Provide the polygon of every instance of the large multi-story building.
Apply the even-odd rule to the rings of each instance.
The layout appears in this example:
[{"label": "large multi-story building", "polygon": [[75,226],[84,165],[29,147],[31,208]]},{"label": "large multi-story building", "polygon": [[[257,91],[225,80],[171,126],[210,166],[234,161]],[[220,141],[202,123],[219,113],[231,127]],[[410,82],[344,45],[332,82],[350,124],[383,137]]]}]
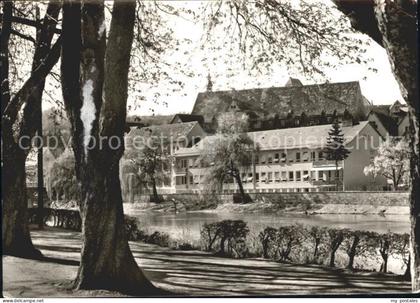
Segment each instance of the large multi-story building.
[{"label": "large multi-story building", "polygon": [[[380,135],[367,120],[355,125],[342,125],[346,146],[351,152],[347,159],[338,163],[336,168],[335,161],[327,161],[323,152],[331,125],[325,125],[263,131],[249,132],[248,135],[258,147],[258,152],[252,157],[253,161],[247,168],[241,168],[241,178],[246,192],[301,192],[337,190],[337,182],[339,190],[354,190],[381,189],[386,185],[386,181],[380,177],[374,179],[365,175],[362,170],[368,165],[382,139]],[[172,174],[172,191],[177,193],[188,192],[200,192],[209,190],[209,183],[206,177],[210,167],[201,167],[200,158],[206,148],[217,140],[217,136],[208,136],[192,147],[180,149],[174,153],[175,158]],[[222,191],[226,193],[233,193],[238,191],[237,184],[233,182],[223,184]],[[335,177],[336,169],[338,169],[339,178],[338,183]]]},{"label": "large multi-story building", "polygon": [[[364,167],[369,165],[385,133],[381,134],[380,120],[373,113],[372,106],[363,96],[358,82],[336,83],[327,83],[319,85],[303,85],[299,80],[291,78],[284,87],[276,87],[259,89],[199,92],[191,115],[181,114],[175,115],[170,124],[134,129],[129,132],[128,137],[151,134],[169,137],[171,163],[168,168],[169,181],[161,185],[158,191],[163,194],[168,193],[203,192],[214,189],[207,178],[209,167],[203,167],[200,160],[203,150],[213,144],[217,136],[211,135],[217,128],[217,118],[220,113],[231,111],[244,113],[248,115],[251,131],[247,133],[258,148],[258,152],[253,152],[251,164],[241,168],[241,178],[245,192],[303,192],[318,191],[383,189],[386,185],[386,180],[380,177],[374,179],[363,173]],[[327,160],[324,151],[332,121],[341,121],[346,146],[351,152],[347,159],[337,164]],[[216,190],[226,193],[238,192],[238,185],[232,180],[225,183]],[[180,135],[189,142],[179,145]],[[145,188],[138,193],[146,194],[149,190]],[[369,111],[373,120],[367,122]],[[336,170],[340,178],[336,179]]]}]

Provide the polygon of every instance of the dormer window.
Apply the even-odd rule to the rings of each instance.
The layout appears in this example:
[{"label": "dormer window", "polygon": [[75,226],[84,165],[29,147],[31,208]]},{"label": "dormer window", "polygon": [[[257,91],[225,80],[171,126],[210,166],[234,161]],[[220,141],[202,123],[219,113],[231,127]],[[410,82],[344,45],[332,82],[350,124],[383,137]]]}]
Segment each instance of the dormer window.
[{"label": "dormer window", "polygon": [[238,108],[237,102],[235,101],[233,101],[230,105],[230,109],[233,110],[237,110]]}]

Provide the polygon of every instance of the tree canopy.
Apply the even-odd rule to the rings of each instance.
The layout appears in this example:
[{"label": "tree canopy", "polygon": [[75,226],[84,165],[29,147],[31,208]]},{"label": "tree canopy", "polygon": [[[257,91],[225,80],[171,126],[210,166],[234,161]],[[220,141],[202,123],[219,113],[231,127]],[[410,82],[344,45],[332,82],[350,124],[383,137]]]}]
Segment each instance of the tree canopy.
[{"label": "tree canopy", "polygon": [[401,140],[394,138],[387,138],[387,140],[381,143],[375,156],[369,166],[364,167],[364,174],[376,177],[380,175],[392,181],[393,187],[394,190],[398,190],[401,184],[408,186],[409,180],[409,145],[405,140]]}]

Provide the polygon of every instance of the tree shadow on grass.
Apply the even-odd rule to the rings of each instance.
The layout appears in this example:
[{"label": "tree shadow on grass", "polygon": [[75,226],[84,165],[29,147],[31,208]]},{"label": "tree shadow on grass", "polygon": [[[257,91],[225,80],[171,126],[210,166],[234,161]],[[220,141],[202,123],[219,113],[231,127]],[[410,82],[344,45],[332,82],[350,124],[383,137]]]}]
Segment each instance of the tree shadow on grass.
[{"label": "tree shadow on grass", "polygon": [[[136,242],[130,242],[132,252],[145,274],[159,289],[153,296],[183,296],[187,295],[202,296],[220,296],[291,295],[313,294],[366,293],[390,292],[401,293],[410,291],[409,283],[396,283],[394,275],[384,275],[376,273],[353,273],[345,270],[311,265],[301,265],[278,263],[272,261],[257,259],[235,260],[227,258],[220,258],[204,252],[190,251],[174,251],[169,249]],[[56,231],[51,233],[37,233],[35,242],[40,243],[36,247],[42,250],[54,251],[65,256],[66,253],[72,254],[72,260],[50,257],[43,257],[40,261],[49,262],[64,265],[79,266],[79,260],[75,260],[74,253],[80,253],[80,239],[79,234]],[[48,242],[55,239],[68,243],[62,246],[53,241],[51,246]]]},{"label": "tree shadow on grass", "polygon": [[184,254],[172,251],[143,251],[139,249],[132,249],[136,257],[140,260],[147,275],[166,285],[203,295],[213,295],[212,292],[219,295],[250,295],[313,294],[364,293],[375,293],[386,292],[401,293],[410,291],[409,283],[395,283],[395,276],[376,273],[353,273],[342,269],[305,265],[285,264],[272,262],[267,260],[265,266],[259,262],[253,262],[258,260],[244,260],[245,264],[241,265],[232,260],[197,254],[186,259]]},{"label": "tree shadow on grass", "polygon": [[62,265],[75,266],[79,266],[80,264],[80,262],[76,260],[65,259],[50,257],[44,256],[39,259],[38,260],[42,262],[53,263]]}]

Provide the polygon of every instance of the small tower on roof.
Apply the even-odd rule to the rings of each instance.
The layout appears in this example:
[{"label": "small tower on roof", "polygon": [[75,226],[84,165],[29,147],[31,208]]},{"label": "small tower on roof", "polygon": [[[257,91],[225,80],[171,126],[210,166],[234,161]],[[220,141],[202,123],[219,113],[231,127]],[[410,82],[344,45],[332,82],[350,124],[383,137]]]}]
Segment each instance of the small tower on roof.
[{"label": "small tower on roof", "polygon": [[289,78],[285,85],[286,87],[299,86],[303,86],[303,85],[299,79],[290,77]]},{"label": "small tower on roof", "polygon": [[212,81],[210,73],[208,73],[207,78],[207,83],[206,90],[210,92],[213,90],[213,81]]}]

